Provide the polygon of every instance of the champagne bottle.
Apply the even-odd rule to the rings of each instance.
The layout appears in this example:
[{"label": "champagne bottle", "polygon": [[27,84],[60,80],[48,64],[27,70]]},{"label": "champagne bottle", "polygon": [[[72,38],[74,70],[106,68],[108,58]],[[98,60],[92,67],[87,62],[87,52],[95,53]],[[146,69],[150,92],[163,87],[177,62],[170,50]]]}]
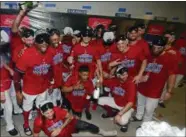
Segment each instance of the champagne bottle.
[{"label": "champagne bottle", "polygon": [[24,10],[25,9],[30,10],[38,6],[39,2],[33,1],[35,2],[29,1],[28,2],[20,3],[19,2],[19,6],[20,10]]},{"label": "champagne bottle", "polygon": [[[98,99],[100,95],[101,90],[100,87],[97,86],[95,90],[94,89],[93,97],[94,99]],[[97,80],[97,83],[99,83],[99,80]]]}]

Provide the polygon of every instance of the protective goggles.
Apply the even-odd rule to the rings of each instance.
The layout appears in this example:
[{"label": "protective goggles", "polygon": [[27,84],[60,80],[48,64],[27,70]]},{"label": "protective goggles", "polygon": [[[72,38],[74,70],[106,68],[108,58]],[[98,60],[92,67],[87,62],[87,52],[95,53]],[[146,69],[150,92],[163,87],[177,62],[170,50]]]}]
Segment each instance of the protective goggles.
[{"label": "protective goggles", "polygon": [[49,44],[49,35],[46,33],[41,33],[43,34],[38,34],[35,38],[35,42],[39,44],[43,44],[44,42],[48,44]]},{"label": "protective goggles", "polygon": [[26,29],[22,31],[24,32],[20,33],[23,35],[21,36],[27,38],[31,36],[34,37],[34,31],[30,29]]},{"label": "protective goggles", "polygon": [[41,112],[43,113],[50,109],[53,109],[54,107],[52,102],[49,102],[45,104],[40,107]]}]

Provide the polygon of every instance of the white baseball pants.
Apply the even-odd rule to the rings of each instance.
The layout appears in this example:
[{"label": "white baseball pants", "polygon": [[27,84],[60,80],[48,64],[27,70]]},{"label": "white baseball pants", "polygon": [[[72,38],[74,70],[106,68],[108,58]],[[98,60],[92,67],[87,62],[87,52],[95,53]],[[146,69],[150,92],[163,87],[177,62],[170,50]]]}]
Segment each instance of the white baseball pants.
[{"label": "white baseball pants", "polygon": [[12,111],[13,107],[12,109],[12,103],[9,92],[9,88],[8,90],[4,91],[5,95],[5,100],[6,98],[5,103],[1,103],[1,106],[4,110],[4,115],[5,121],[7,125],[6,126],[6,130],[9,131],[13,129],[14,129],[13,121],[12,116]]},{"label": "white baseball pants", "polygon": [[144,119],[143,120],[143,122],[151,121],[153,116],[153,114],[158,105],[159,99],[160,98],[150,98],[145,96],[138,92],[137,95],[137,109],[136,118],[140,120]]},{"label": "white baseball pants", "polygon": [[24,97],[23,102],[23,110],[28,112],[29,111],[32,109],[35,98],[36,100],[36,107],[39,108],[39,104],[43,101],[45,101],[47,99],[47,95],[48,89],[46,90],[42,93],[37,95],[32,95],[26,94],[24,91],[23,94]]},{"label": "white baseball pants", "polygon": [[[107,105],[111,107],[116,109],[121,110],[123,107],[118,106],[115,102],[113,97],[100,97],[98,101],[98,104],[102,106]],[[131,109],[126,112],[126,113],[122,115],[121,122],[117,124],[124,125],[128,124],[128,123],[131,117],[133,112],[134,112],[134,110],[132,107]]]}]

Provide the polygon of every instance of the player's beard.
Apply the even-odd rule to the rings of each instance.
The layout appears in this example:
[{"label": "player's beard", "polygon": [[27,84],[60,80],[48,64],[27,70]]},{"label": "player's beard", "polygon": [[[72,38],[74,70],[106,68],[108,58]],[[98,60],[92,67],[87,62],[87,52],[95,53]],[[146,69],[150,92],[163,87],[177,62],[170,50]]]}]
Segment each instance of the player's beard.
[{"label": "player's beard", "polygon": [[160,56],[163,52],[165,50],[162,50],[158,52],[155,53],[152,48],[151,52],[152,56],[156,57]]}]

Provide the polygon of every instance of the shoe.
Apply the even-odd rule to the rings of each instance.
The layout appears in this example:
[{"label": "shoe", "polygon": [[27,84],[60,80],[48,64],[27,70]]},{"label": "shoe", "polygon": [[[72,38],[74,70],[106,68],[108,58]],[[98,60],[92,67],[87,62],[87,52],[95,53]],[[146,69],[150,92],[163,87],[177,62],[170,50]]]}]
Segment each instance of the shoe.
[{"label": "shoe", "polygon": [[104,113],[100,116],[105,119],[106,118],[110,118],[114,117],[107,114]]},{"label": "shoe", "polygon": [[89,111],[85,111],[85,113],[87,120],[91,120],[92,116]]},{"label": "shoe", "polygon": [[137,120],[136,116],[133,116],[131,120],[133,122],[138,122],[143,121],[138,119]]},{"label": "shoe", "polygon": [[123,126],[120,128],[121,133],[122,132],[127,132],[128,130],[128,124]]},{"label": "shoe", "polygon": [[23,126],[24,131],[25,135],[30,136],[32,135],[32,129],[31,131],[30,127],[25,127]]},{"label": "shoe", "polygon": [[162,108],[166,108],[165,104],[163,102],[159,102],[158,105]]},{"label": "shoe", "polygon": [[11,136],[15,136],[19,133],[18,132],[15,128],[9,131],[8,132]]}]

